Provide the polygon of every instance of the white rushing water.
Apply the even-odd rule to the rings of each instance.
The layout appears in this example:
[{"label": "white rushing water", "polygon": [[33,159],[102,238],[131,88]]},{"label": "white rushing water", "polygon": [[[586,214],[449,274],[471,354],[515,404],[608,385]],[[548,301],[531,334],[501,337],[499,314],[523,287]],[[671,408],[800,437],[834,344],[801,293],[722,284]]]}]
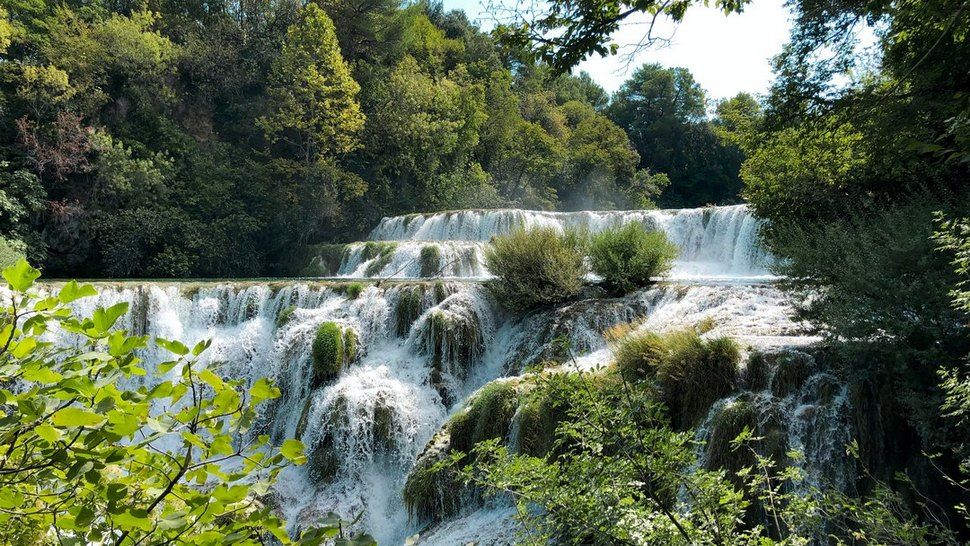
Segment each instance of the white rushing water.
[{"label": "white rushing water", "polygon": [[[130,283],[98,284],[99,296],[76,304],[82,314],[123,300],[132,303],[122,325],[136,333],[181,340],[190,346],[207,338],[213,342],[203,358],[225,376],[251,381],[270,376],[281,387],[282,398],[264,408],[255,433],[268,433],[275,442],[297,437],[307,445],[310,464],[285,470],[274,490],[273,499],[295,533],[331,510],[351,520],[362,513],[358,527],[371,533],[383,544],[395,545],[422,531],[421,544],[504,544],[513,537],[508,506],[471,509],[425,532],[403,508],[402,492],[408,473],[430,439],[475,390],[497,378],[522,374],[528,365],[546,359],[556,338],[568,336],[582,368],[608,364],[612,355],[601,333],[618,323],[635,323],[642,329],[671,330],[706,323],[709,336],[734,336],[747,350],[804,345],[813,341],[791,317],[790,305],[777,287],[760,281],[771,258],[757,246],[758,223],[744,206],[668,211],[554,213],[523,211],[467,211],[384,219],[371,235],[371,243],[353,243],[344,254],[340,274],[347,277],[427,277],[429,266],[420,264],[424,247],[438,246],[436,276],[467,279],[366,283],[358,295],[350,283],[328,282]],[[663,231],[683,250],[674,281],[619,298],[583,300],[555,309],[515,318],[502,311],[477,278],[488,277],[481,254],[489,238],[521,226],[538,225],[599,230],[633,220]],[[844,396],[819,369],[809,384],[783,396],[764,386],[765,407],[787,419],[790,447],[806,449],[827,465],[836,456],[826,438],[846,428]],[[336,377],[321,380],[314,376],[311,348],[314,336],[325,321],[357,340],[358,350]],[[165,358],[163,354],[144,354],[149,367]],[[807,468],[811,476],[821,476],[825,468]]]},{"label": "white rushing water", "polygon": [[[759,246],[758,235],[762,222],[754,217],[745,204],[691,209],[666,210],[551,212],[510,209],[453,211],[426,215],[411,215],[386,218],[370,233],[371,244],[357,243],[349,245],[338,272],[341,277],[412,278],[431,275],[422,275],[422,251],[433,252],[435,267],[427,266],[425,273],[432,271],[443,277],[484,278],[489,276],[484,260],[484,249],[491,237],[509,233],[518,228],[546,227],[557,230],[576,229],[595,233],[632,222],[639,222],[650,230],[662,230],[681,251],[671,275],[677,279],[713,278],[769,279],[770,256]],[[376,242],[386,243],[387,257],[381,259]]]},{"label": "white rushing water", "polygon": [[[274,378],[285,394],[264,411],[259,430],[270,433],[276,443],[293,436],[306,442],[312,464],[287,470],[276,487],[276,498],[295,531],[330,510],[351,518],[363,511],[360,524],[385,544],[400,544],[418,529],[402,507],[401,493],[407,473],[426,443],[468,395],[491,379],[521,372],[528,363],[542,358],[543,349],[564,332],[569,332],[581,357],[604,363],[610,358],[601,331],[620,322],[639,321],[662,329],[683,327],[708,318],[714,321],[714,333],[731,334],[754,344],[781,336],[799,336],[800,327],[788,319],[789,310],[782,295],[771,285],[722,284],[661,286],[614,300],[590,300],[518,320],[505,316],[477,282],[401,283],[367,287],[353,300],[339,284],[278,283],[218,283],[195,285],[172,283],[98,284],[99,296],[77,303],[81,313],[124,300],[133,304],[122,325],[137,333],[182,340],[189,345],[208,338],[213,344],[203,357],[224,375],[254,381],[262,376]],[[360,340],[360,355],[334,379],[313,387],[310,350],[317,327],[330,320],[354,331]],[[399,306],[418,300],[417,309],[402,324]],[[434,315],[443,316],[449,327],[445,334],[433,331]],[[162,361],[164,354],[147,354],[147,363]],[[485,522],[490,516],[481,514],[468,521]],[[452,526],[452,531],[467,534],[469,529]],[[281,314],[290,314],[287,322],[278,324]],[[447,529],[436,531],[437,537],[448,537]]]}]

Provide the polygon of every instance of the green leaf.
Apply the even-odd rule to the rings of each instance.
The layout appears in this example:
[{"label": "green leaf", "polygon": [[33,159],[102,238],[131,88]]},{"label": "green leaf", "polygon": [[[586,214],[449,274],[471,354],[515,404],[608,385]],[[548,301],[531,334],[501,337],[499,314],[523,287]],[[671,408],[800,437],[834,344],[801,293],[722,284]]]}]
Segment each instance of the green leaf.
[{"label": "green leaf", "polygon": [[170,352],[179,356],[186,356],[189,352],[188,347],[176,340],[172,341],[161,338],[156,338],[157,345],[169,351]]},{"label": "green leaf", "polygon": [[107,333],[110,328],[114,325],[116,321],[128,311],[129,307],[129,302],[122,302],[107,308],[100,308],[96,309],[92,317],[94,328],[100,333]]},{"label": "green leaf", "polygon": [[27,366],[22,368],[23,370],[22,376],[24,380],[44,384],[53,384],[63,379],[63,376],[59,373],[52,370],[43,364]]},{"label": "green leaf", "polygon": [[211,371],[207,369],[204,369],[198,375],[200,380],[211,386],[214,390],[219,391],[224,390],[225,385],[222,379]]},{"label": "green leaf", "polygon": [[35,431],[39,437],[51,443],[55,442],[61,438],[61,432],[57,429],[48,423],[44,423],[36,427]]},{"label": "green leaf", "polygon": [[280,449],[281,454],[289,461],[297,465],[301,465],[306,463],[307,459],[304,453],[304,446],[301,441],[293,439],[289,439],[284,441]]},{"label": "green leaf", "polygon": [[130,511],[126,511],[116,515],[112,518],[115,524],[124,529],[139,529],[143,531],[151,531],[153,526],[151,521],[146,515],[142,515],[140,510],[137,514]]},{"label": "green leaf", "polygon": [[37,345],[37,340],[32,337],[27,337],[20,340],[11,347],[11,354],[17,359],[22,359],[33,351],[33,350]]},{"label": "green leaf", "polygon": [[52,418],[53,425],[60,427],[73,427],[94,426],[103,422],[105,417],[78,407],[67,407],[55,413]]},{"label": "green leaf", "polygon": [[41,273],[38,269],[32,267],[24,258],[20,258],[16,263],[6,268],[2,272],[3,276],[13,290],[19,292],[23,292],[29,289],[33,284],[36,279],[40,277]]},{"label": "green leaf", "polygon": [[281,394],[281,391],[276,387],[272,383],[268,378],[260,378],[250,389],[250,394],[255,405],[265,400],[278,398]]},{"label": "green leaf", "polygon": [[212,342],[210,338],[197,343],[192,350],[193,356],[199,356],[203,352],[209,348]]},{"label": "green leaf", "polygon": [[96,296],[97,292],[93,285],[88,284],[80,285],[74,280],[72,280],[64,285],[58,294],[58,300],[62,303],[67,304],[82,298]]}]

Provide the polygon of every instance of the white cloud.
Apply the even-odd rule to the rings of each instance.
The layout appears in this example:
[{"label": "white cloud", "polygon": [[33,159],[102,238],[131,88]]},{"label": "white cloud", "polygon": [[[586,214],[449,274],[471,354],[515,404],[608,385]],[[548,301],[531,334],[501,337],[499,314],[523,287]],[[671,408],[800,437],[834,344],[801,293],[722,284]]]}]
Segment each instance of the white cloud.
[{"label": "white cloud", "polygon": [[[675,27],[670,21],[660,21],[654,35],[673,36],[668,46],[640,51],[629,65],[622,49],[620,55],[607,58],[594,57],[582,63],[577,69],[586,71],[608,91],[615,91],[635,68],[645,63],[656,63],[670,67],[678,66],[688,68],[711,98],[727,98],[740,92],[765,93],[773,77],[769,60],[779,52],[788,37],[790,29],[789,12],[779,0],[755,0],[742,13],[726,16],[718,9],[699,6],[688,8],[684,21]],[[638,21],[623,25],[613,40],[621,46],[637,43],[645,33],[647,17],[643,14]]]},{"label": "white cloud", "polygon": [[[636,55],[629,66],[622,50],[620,55],[604,58],[595,55],[580,65],[577,70],[585,70],[601,85],[610,92],[615,91],[637,66],[653,61],[667,67],[680,66],[688,68],[711,98],[727,98],[740,92],[765,93],[772,79],[770,59],[779,52],[788,37],[791,25],[788,10],[781,0],[754,0],[743,13],[726,16],[714,7],[692,6],[687,11],[684,21],[677,25],[670,46],[645,50]],[[638,42],[646,31],[647,16],[641,14],[638,19],[626,22],[614,37],[614,41],[621,46]],[[464,9],[472,20],[486,19],[479,0],[444,0],[445,9]],[[670,21],[661,21],[655,31],[655,35],[670,36],[675,27]]]}]

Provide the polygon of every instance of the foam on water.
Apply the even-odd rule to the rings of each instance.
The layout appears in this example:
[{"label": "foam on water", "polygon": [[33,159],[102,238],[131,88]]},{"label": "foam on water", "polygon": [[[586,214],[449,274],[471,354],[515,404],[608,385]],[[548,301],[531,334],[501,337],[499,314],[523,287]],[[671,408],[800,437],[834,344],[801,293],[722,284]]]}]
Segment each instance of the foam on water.
[{"label": "foam on water", "polygon": [[[332,510],[351,520],[362,513],[358,527],[374,534],[381,544],[400,544],[419,530],[403,508],[402,491],[408,473],[426,444],[472,392],[494,379],[521,374],[528,365],[550,358],[557,338],[568,336],[575,360],[569,364],[588,369],[608,363],[613,356],[601,333],[620,322],[660,331],[693,326],[703,321],[714,326],[707,336],[731,335],[749,349],[810,343],[803,326],[792,321],[790,304],[774,285],[752,281],[766,276],[771,259],[756,242],[760,224],[743,205],[686,210],[558,213],[515,210],[471,211],[385,218],[369,238],[394,245],[354,243],[345,251],[339,274],[346,277],[419,277],[435,264],[426,262],[422,272],[422,250],[437,245],[435,276],[464,278],[460,281],[367,283],[356,298],[349,297],[346,284],[298,282],[180,283],[102,283],[97,298],[78,301],[78,311],[88,315],[97,307],[128,300],[132,306],[120,325],[136,333],[181,340],[190,346],[207,338],[213,343],[202,359],[224,376],[252,381],[270,376],[281,388],[282,398],[263,407],[253,433],[268,433],[274,442],[297,437],[306,444],[311,464],[283,471],[272,498],[295,532]],[[590,299],[516,318],[502,311],[481,283],[467,280],[489,277],[483,257],[489,238],[521,227],[544,226],[559,230],[579,228],[595,232],[630,221],[664,231],[681,250],[673,281],[620,298]],[[776,402],[790,421],[790,444],[818,453],[820,462],[834,459],[834,443],[826,444],[845,413],[827,379],[819,379],[812,388]],[[421,536],[421,544],[504,544],[513,540],[512,509],[501,504],[467,512]],[[358,335],[359,355],[334,379],[315,387],[311,352],[312,340],[323,322],[334,322]],[[149,351],[143,355],[149,369],[163,360],[164,354]],[[808,469],[810,476],[823,476],[826,462]],[[76,342],[69,334],[51,332],[62,343]]]},{"label": "foam on water", "polygon": [[[333,453],[337,469],[329,479],[314,475],[313,465],[286,470],[275,489],[276,500],[295,532],[329,510],[351,518],[363,511],[360,527],[370,531],[384,544],[400,544],[417,529],[402,507],[401,493],[407,474],[426,443],[471,392],[500,376],[520,374],[528,363],[541,359],[555,338],[568,333],[579,361],[590,367],[607,363],[611,356],[601,334],[604,329],[621,322],[640,322],[643,328],[666,329],[689,326],[710,317],[716,325],[712,334],[732,335],[751,340],[796,337],[802,328],[788,318],[791,309],[774,286],[733,283],[662,285],[621,298],[588,300],[518,319],[503,313],[478,282],[370,284],[353,300],[334,283],[139,283],[99,284],[99,296],[77,302],[78,311],[87,315],[97,307],[128,300],[132,307],[120,324],[136,333],[183,340],[188,345],[210,338],[213,344],[202,358],[225,376],[253,380],[270,376],[281,386],[282,398],[264,408],[255,432],[268,433],[275,442],[295,437],[304,441],[310,454]],[[311,344],[318,326],[331,320],[359,335],[361,356],[332,381],[312,389]],[[490,543],[491,521],[507,521],[507,511],[500,517],[487,511],[468,515],[464,522],[437,530],[432,545],[473,536],[481,528],[483,543]],[[398,309],[404,293],[416,290],[423,292],[417,318],[398,333]],[[445,336],[431,328],[433,314],[450,326]],[[164,358],[163,354],[144,354],[149,369]],[[277,324],[281,313],[291,306],[295,307],[285,324]],[[62,343],[73,343],[71,336],[52,332]],[[457,338],[455,332],[474,334],[474,339]],[[805,430],[814,430],[805,410]]]}]

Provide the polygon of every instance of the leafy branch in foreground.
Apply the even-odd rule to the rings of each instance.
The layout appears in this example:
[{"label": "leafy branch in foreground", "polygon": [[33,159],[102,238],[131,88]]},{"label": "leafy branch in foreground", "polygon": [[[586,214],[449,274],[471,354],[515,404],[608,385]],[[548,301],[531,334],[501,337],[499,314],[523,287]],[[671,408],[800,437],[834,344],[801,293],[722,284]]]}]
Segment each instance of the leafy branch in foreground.
[{"label": "leafy branch in foreground", "polygon": [[[515,51],[526,51],[535,59],[548,63],[560,72],[566,72],[594,53],[605,56],[616,54],[619,46],[610,42],[612,34],[619,30],[621,24],[636,15],[646,15],[649,19],[644,35],[635,49],[639,50],[654,43],[667,41],[654,35],[654,28],[658,18],[665,16],[680,23],[693,0],[555,0],[547,3],[517,3],[513,8],[500,1],[491,2],[488,9],[498,24],[494,32],[501,41]],[[714,5],[726,14],[741,12],[749,0],[715,0]]]},{"label": "leafy branch in foreground", "polygon": [[[610,366],[593,372],[548,374],[536,387],[557,398],[567,410],[556,431],[556,439],[550,452],[542,457],[516,453],[496,440],[485,441],[472,448],[472,464],[459,471],[465,480],[494,495],[510,497],[516,504],[524,544],[692,544],[728,545],[887,544],[958,544],[949,530],[920,522],[889,487],[876,481],[872,496],[860,499],[832,490],[807,487],[804,472],[796,465],[782,467],[772,458],[757,452],[758,440],[746,426],[730,446],[751,463],[734,472],[699,465],[693,433],[674,431],[650,381],[630,381]],[[785,456],[796,462],[802,455],[792,451]]]},{"label": "leafy branch in foreground", "polygon": [[[266,378],[247,386],[244,380],[225,380],[199,358],[210,342],[201,342],[191,349],[180,342],[131,335],[115,326],[128,309],[127,302],[96,309],[91,317],[76,317],[69,304],[97,294],[93,286],[70,281],[56,293],[34,286],[41,273],[22,259],[2,272],[8,286],[0,292],[7,303],[0,310],[0,544],[194,544],[201,545],[281,543],[313,545],[336,539],[338,544],[373,544],[367,536],[344,540],[340,521],[331,517],[291,540],[282,521],[261,501],[284,466],[306,462],[301,442],[287,439],[278,450],[268,445],[268,437],[247,434],[261,402],[278,397],[280,391]],[[172,359],[157,365],[157,376],[151,377],[138,354],[153,343],[171,353]],[[65,332],[76,340],[66,344],[49,341],[56,332]]]}]

